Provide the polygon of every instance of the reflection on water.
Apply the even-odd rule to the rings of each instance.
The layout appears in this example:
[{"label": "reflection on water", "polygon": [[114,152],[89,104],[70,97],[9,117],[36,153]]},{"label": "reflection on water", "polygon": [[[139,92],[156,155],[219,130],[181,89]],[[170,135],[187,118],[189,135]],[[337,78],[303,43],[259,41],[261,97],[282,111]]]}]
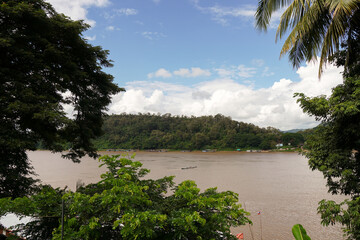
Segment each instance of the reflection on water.
[{"label": "reflection on water", "polygon": [[[138,152],[134,159],[143,163],[145,168],[152,170],[147,177],[156,178],[172,175],[176,176],[175,181],[179,183],[184,180],[190,179],[195,180],[199,188],[203,190],[210,187],[217,187],[221,191],[230,190],[239,194],[239,202],[252,214],[250,218],[254,223],[251,228],[254,234],[254,239],[260,239],[260,217],[261,219],[263,240],[270,239],[284,240],[293,239],[291,229],[294,224],[301,223],[305,228],[312,239],[320,240],[337,239],[342,239],[342,231],[337,227],[321,227],[320,218],[316,213],[317,203],[324,198],[340,201],[343,197],[328,195],[322,174],[318,172],[312,172],[307,165],[307,159],[295,153],[184,153],[180,152],[162,153]],[[29,157],[33,164],[36,172],[41,180],[56,187],[62,187],[66,185],[71,189],[75,189],[76,181],[80,179],[86,183],[99,181],[99,176],[106,169],[99,169],[97,160],[84,158],[80,164],[76,164],[61,158],[59,154],[52,154],[46,151],[38,151],[29,153]],[[244,232],[244,239],[251,239],[249,226],[244,226],[233,230],[233,233]],[[182,170],[181,168],[197,165],[197,168]],[[255,214],[261,210],[261,215]]]}]

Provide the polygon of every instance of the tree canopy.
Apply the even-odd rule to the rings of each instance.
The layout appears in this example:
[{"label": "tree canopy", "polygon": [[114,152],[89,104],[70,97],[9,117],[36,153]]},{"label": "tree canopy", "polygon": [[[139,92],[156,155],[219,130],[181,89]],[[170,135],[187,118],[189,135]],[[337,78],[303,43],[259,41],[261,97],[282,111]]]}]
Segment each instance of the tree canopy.
[{"label": "tree canopy", "polygon": [[[353,54],[352,60],[344,72],[344,82],[333,89],[330,97],[320,96],[311,98],[301,94],[297,94],[299,103],[305,112],[315,117],[322,122],[307,139],[306,144],[309,151],[304,153],[309,160],[309,164],[312,169],[321,171],[326,179],[329,192],[336,194],[344,194],[351,198],[341,203],[324,200],[320,202],[318,211],[321,215],[323,225],[339,223],[344,226],[344,233],[348,239],[360,239],[360,120],[360,55],[358,51]],[[360,50],[359,20],[355,36],[357,40],[356,41],[345,44],[343,49],[335,54],[330,60],[339,65],[345,64],[346,59],[345,55],[350,55],[349,51]]]},{"label": "tree canopy", "polygon": [[305,112],[322,120],[322,125],[315,129],[313,134],[309,136],[306,142],[306,146],[310,151],[304,153],[308,159],[311,169],[321,171],[327,180],[327,184],[330,193],[349,195],[351,199],[337,205],[334,201],[327,201],[323,200],[320,204],[318,209],[322,216],[322,222],[326,225],[332,224],[339,222],[345,226],[345,232],[349,239],[360,239],[360,233],[360,145],[360,78],[358,76],[345,79],[344,83],[333,89],[332,95],[328,98],[321,96],[313,98],[306,97],[304,94],[298,94],[298,100]]},{"label": "tree canopy", "polygon": [[[5,0],[0,3],[0,130],[0,197],[7,196],[18,196],[27,192],[32,181],[28,176],[32,171],[27,159],[26,150],[34,150],[39,141],[52,151],[62,151],[66,147],[71,151],[65,156],[75,161],[86,154],[95,157],[96,153],[91,140],[100,135],[104,112],[111,99],[111,95],[123,90],[112,83],[114,77],[102,71],[102,67],[109,67],[113,65],[107,58],[108,52],[100,47],[91,45],[83,38],[82,34],[89,26],[81,21],[72,21],[67,17],[56,12],[50,5],[41,0],[27,0],[23,1]],[[74,108],[73,114],[68,116],[65,111],[65,105]]]},{"label": "tree canopy", "polygon": [[95,184],[80,187],[76,192],[66,190],[54,189],[48,186],[44,186],[35,194],[30,197],[23,197],[12,200],[8,198],[0,199],[0,216],[10,212],[23,216],[32,216],[32,221],[26,225],[20,225],[19,230],[24,231],[26,239],[61,239],[61,203],[63,198],[65,206],[64,231],[64,239],[180,239],[185,240],[202,239],[206,240],[237,239],[230,233],[230,228],[252,222],[246,216],[250,214],[244,211],[238,203],[238,195],[230,191],[218,192],[216,188],[211,188],[201,192],[193,181],[187,180],[175,186],[172,177],[166,177],[154,180],[145,177],[149,170],[141,168],[142,164],[124,156],[115,155],[100,157],[101,164],[107,167],[108,171],[100,176],[102,180]]},{"label": "tree canopy", "polygon": [[242,148],[269,149],[274,148],[277,143],[283,142],[287,145],[289,142],[293,146],[297,146],[305,141],[300,133],[283,133],[279,130],[271,127],[265,128],[261,128],[252,124],[236,121],[228,117],[218,114],[214,116],[189,117],[185,116],[172,116],[169,114],[125,114],[112,115],[105,118],[103,127],[104,133],[101,137],[97,138],[94,142],[98,149],[166,149],[189,150],[216,149],[221,150]]}]

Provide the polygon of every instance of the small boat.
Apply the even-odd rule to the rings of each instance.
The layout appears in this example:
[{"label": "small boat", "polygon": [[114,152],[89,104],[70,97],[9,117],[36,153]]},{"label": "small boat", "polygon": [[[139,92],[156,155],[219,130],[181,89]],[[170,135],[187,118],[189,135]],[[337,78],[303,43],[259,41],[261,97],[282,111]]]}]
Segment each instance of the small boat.
[{"label": "small boat", "polygon": [[187,167],[183,167],[180,169],[184,170],[197,168],[197,166],[191,166]]}]

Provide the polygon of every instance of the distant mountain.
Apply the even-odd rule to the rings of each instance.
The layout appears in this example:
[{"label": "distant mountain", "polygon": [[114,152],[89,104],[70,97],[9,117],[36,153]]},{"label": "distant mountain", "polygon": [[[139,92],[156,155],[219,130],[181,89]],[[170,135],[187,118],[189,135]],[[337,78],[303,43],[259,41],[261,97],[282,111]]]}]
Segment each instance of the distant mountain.
[{"label": "distant mountain", "polygon": [[292,129],[290,130],[283,131],[281,132],[288,133],[295,133],[307,130],[308,129]]}]

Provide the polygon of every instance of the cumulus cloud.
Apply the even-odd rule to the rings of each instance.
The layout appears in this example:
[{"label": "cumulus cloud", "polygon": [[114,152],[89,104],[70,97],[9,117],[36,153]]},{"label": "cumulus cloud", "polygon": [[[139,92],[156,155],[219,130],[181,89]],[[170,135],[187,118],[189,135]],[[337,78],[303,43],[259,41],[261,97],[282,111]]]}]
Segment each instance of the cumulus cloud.
[{"label": "cumulus cloud", "polygon": [[158,69],[156,72],[153,73],[150,73],[147,75],[149,79],[150,78],[158,77],[167,78],[172,77],[172,74],[170,72],[163,68]]},{"label": "cumulus cloud", "polygon": [[75,20],[86,20],[84,21],[92,26],[95,26],[95,21],[87,18],[87,13],[88,13],[87,9],[91,7],[103,7],[107,6],[110,2],[109,0],[47,0],[55,9],[55,10],[68,16],[72,19]]},{"label": "cumulus cloud", "polygon": [[177,70],[174,71],[173,74],[178,76],[185,77],[192,77],[207,76],[211,76],[211,72],[209,70],[205,70],[197,67],[192,67],[191,69],[185,68],[181,68]]},{"label": "cumulus cloud", "polygon": [[[272,126],[284,130],[296,128],[308,128],[316,126],[318,124],[313,118],[303,113],[293,97],[294,92],[302,92],[309,96],[317,96],[323,94],[329,95],[333,87],[342,82],[342,78],[340,73],[342,70],[330,65],[319,82],[317,78],[318,64],[308,64],[297,71],[301,81],[295,82],[289,79],[281,79],[277,81],[269,88],[254,89],[252,86],[241,84],[229,77],[218,78],[211,81],[202,82],[191,87],[180,85],[158,82],[137,82],[129,83],[124,87],[128,90],[114,96],[112,104],[109,107],[109,112],[118,114],[123,112],[132,113],[144,112],[157,113],[170,113],[174,115],[194,115],[194,116],[222,114],[231,117],[236,120],[255,124],[263,127]],[[170,74],[166,70],[162,73]]]}]

